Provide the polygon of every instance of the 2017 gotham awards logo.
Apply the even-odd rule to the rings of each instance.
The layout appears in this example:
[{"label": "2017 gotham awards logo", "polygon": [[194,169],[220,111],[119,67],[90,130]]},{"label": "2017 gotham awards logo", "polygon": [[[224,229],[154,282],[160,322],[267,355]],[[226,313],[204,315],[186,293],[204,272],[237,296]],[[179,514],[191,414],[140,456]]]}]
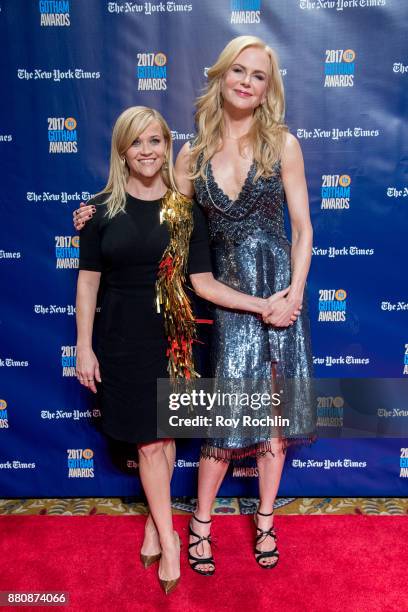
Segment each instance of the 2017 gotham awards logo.
[{"label": "2017 gotham awards logo", "polygon": [[165,54],[160,52],[158,53],[146,52],[137,54],[137,69],[136,74],[138,81],[138,90],[162,91],[167,89],[167,58]]},{"label": "2017 gotham awards logo", "polygon": [[62,377],[76,377],[76,345],[62,345],[61,348],[61,357]]},{"label": "2017 gotham awards logo", "polygon": [[94,478],[94,453],[92,449],[89,448],[85,449],[67,449],[68,478]]},{"label": "2017 gotham awards logo", "polygon": [[328,49],[324,52],[326,53],[324,68],[324,73],[325,77],[324,82],[324,87],[353,87],[354,85],[355,62],[354,62],[356,55],[352,49],[342,50],[344,49]]},{"label": "2017 gotham awards logo", "polygon": [[0,428],[7,428],[9,427],[8,416],[7,408],[7,404],[6,400],[2,399],[0,399]]},{"label": "2017 gotham awards logo", "polygon": [[59,153],[77,153],[78,149],[77,120],[72,117],[48,117],[48,130],[49,152],[54,154]]},{"label": "2017 gotham awards logo", "polygon": [[75,235],[73,236],[55,236],[55,247],[56,269],[74,269],[78,268],[79,262],[79,236]]},{"label": "2017 gotham awards logo", "polygon": [[70,0],[39,0],[40,24],[42,26],[70,26]]},{"label": "2017 gotham awards logo", "polygon": [[408,375],[408,343],[406,343],[405,346],[405,350],[403,364],[404,364],[403,371],[403,375]]},{"label": "2017 gotham awards logo", "polygon": [[340,396],[317,396],[317,423],[318,427],[343,427],[344,398]]},{"label": "2017 gotham awards logo", "polygon": [[260,23],[261,4],[261,0],[231,0],[231,18],[230,22],[237,24],[249,24]]},{"label": "2017 gotham awards logo", "polygon": [[406,447],[405,447],[400,449],[400,477],[403,477],[408,478],[408,448]]},{"label": "2017 gotham awards logo", "polygon": [[322,175],[321,196],[321,210],[338,210],[349,209],[350,205],[351,177],[346,174],[341,175],[338,174]]},{"label": "2017 gotham awards logo", "polygon": [[319,293],[318,312],[319,310],[318,319],[319,322],[342,322],[346,321],[346,304],[347,292],[343,289],[320,289]]}]

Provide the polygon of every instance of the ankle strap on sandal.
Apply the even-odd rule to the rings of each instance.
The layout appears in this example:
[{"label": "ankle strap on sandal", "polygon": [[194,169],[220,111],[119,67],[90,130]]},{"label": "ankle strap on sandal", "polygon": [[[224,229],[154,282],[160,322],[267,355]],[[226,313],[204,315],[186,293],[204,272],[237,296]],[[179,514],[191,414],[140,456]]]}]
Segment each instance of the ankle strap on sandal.
[{"label": "ankle strap on sandal", "polygon": [[274,508],[272,511],[273,512],[267,513],[263,513],[258,510],[257,511],[256,513],[259,515],[264,516],[272,516],[274,512]]},{"label": "ankle strap on sandal", "polygon": [[198,522],[204,524],[208,524],[212,522],[212,519],[208,520],[209,521],[204,521],[200,519],[198,519],[196,515],[193,513],[192,512],[192,517]]}]

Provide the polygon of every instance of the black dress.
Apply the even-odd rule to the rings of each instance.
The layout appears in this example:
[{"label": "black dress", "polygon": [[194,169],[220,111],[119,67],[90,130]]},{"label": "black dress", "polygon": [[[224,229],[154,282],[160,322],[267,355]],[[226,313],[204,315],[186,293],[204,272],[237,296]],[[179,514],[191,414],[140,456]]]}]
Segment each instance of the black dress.
[{"label": "black dress", "polygon": [[[96,205],[96,213],[80,232],[80,253],[79,270],[101,271],[103,288],[101,312],[97,328],[97,343],[95,352],[99,361],[102,382],[98,387],[104,432],[115,439],[131,443],[145,443],[157,440],[156,405],[156,379],[168,377],[166,352],[167,346],[164,330],[162,313],[156,313],[155,294],[155,285],[159,263],[170,238],[166,222],[160,224],[159,216],[162,200],[144,201],[127,194],[126,211],[109,220],[105,215],[107,206],[102,203],[107,196],[98,196],[88,203]],[[194,227],[191,238],[188,265],[188,274],[212,271],[206,220],[198,206],[194,204],[193,211]]]}]

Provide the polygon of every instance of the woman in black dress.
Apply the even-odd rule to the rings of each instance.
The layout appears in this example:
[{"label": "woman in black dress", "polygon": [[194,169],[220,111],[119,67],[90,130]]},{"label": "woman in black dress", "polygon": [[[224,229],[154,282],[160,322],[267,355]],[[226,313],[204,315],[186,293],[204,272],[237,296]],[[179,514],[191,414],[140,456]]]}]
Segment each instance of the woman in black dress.
[{"label": "woman in black dress", "polygon": [[[166,286],[162,264],[169,261],[172,254],[170,246],[176,244],[174,254],[187,268],[193,288],[202,297],[223,306],[269,316],[279,293],[267,299],[250,296],[230,288],[214,279],[211,269],[206,222],[198,208],[177,192],[173,176],[171,133],[164,119],[157,111],[144,107],[131,107],[120,115],[113,130],[109,179],[105,189],[90,202],[95,208],[95,214],[81,231],[80,244],[80,260],[77,293],[77,376],[81,383],[100,396],[103,431],[113,438],[136,444],[139,452],[139,468],[141,480],[149,505],[150,513],[146,525],[140,560],[146,567],[160,558],[159,581],[167,594],[177,585],[179,578],[179,538],[172,525],[170,486],[175,456],[174,440],[157,440],[156,405],[156,379],[174,375],[189,376],[194,371],[190,351],[183,355],[168,354],[168,316],[182,328],[190,312],[187,297],[183,293],[184,307],[178,312],[157,312],[157,289],[170,292],[183,279],[183,264],[177,276],[177,270],[172,270],[174,279]],[[96,353],[91,347],[96,302],[101,276],[103,280],[103,298]],[[177,224],[165,223],[169,203],[187,223],[178,223],[184,229],[177,234]],[[164,302],[173,304],[170,293]]]}]

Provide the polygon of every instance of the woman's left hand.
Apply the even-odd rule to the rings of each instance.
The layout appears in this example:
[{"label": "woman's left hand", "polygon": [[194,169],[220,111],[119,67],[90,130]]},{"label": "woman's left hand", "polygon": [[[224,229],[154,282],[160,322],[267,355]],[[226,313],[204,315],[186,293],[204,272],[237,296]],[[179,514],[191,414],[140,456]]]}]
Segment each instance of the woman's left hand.
[{"label": "woman's left hand", "polygon": [[93,393],[97,393],[95,381],[100,383],[101,379],[99,363],[91,347],[77,347],[76,366],[76,373],[80,384],[90,389]]},{"label": "woman's left hand", "polygon": [[299,298],[295,298],[289,296],[281,297],[270,305],[272,309],[263,313],[263,321],[276,327],[287,327],[294,324],[301,312],[302,306],[302,300]]}]

